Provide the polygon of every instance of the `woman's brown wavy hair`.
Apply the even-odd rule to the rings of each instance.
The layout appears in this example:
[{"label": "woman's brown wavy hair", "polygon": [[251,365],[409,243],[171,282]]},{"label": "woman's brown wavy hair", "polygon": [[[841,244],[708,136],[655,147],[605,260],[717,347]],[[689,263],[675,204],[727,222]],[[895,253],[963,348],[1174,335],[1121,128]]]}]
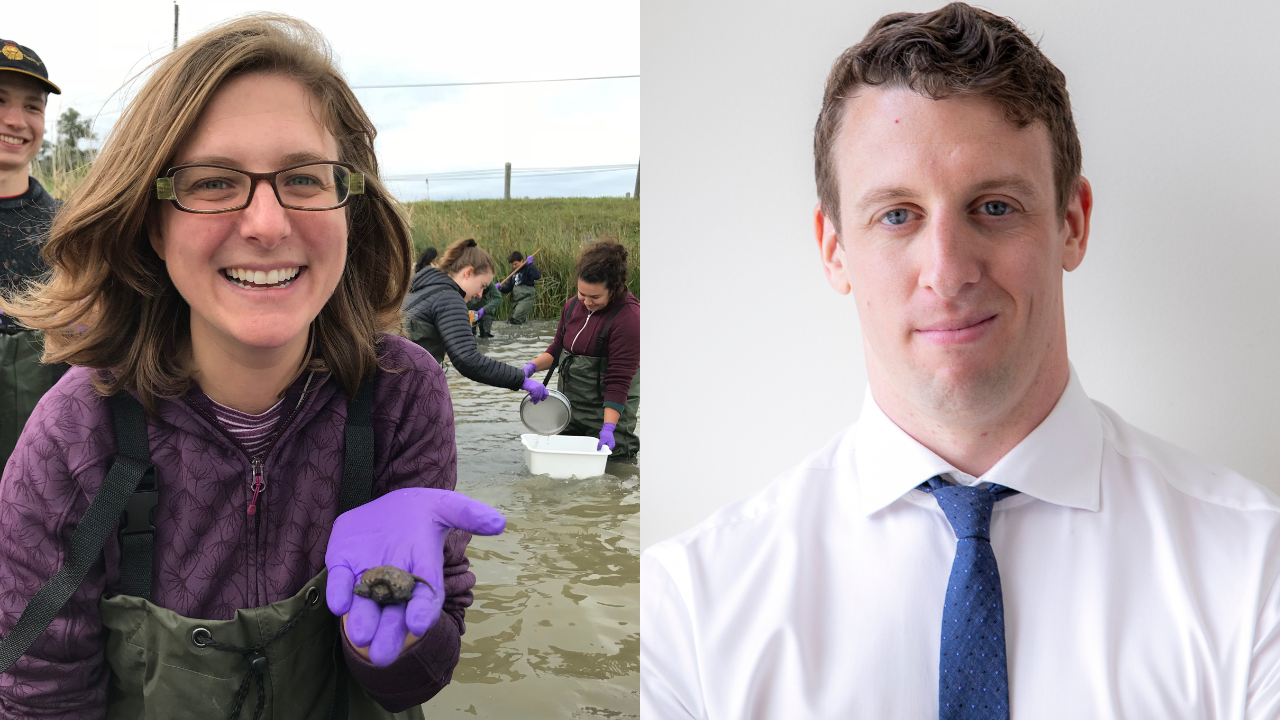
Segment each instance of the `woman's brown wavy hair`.
[{"label": "woman's brown wavy hair", "polygon": [[321,120],[335,137],[340,161],[352,163],[366,178],[364,195],[354,196],[346,209],[349,232],[346,266],[334,293],[314,321],[303,369],[329,370],[351,395],[361,381],[372,376],[378,364],[378,334],[400,332],[400,309],[411,275],[412,248],[408,229],[397,204],[379,180],[374,147],[375,127],[333,63],[331,50],[321,34],[305,22],[285,16],[263,14],[230,21],[195,37],[161,60],[111,132],[89,174],[56,217],[42,253],[52,272],[17,296],[0,300],[0,309],[45,334],[44,363],[65,362],[97,369],[94,384],[103,395],[134,388],[149,411],[154,412],[159,398],[179,397],[189,389],[190,373],[183,360],[189,345],[189,308],[169,278],[165,265],[151,247],[146,230],[147,215],[158,210],[154,180],[165,172],[215,92],[230,78],[256,72],[281,74],[302,83],[315,97]]},{"label": "woman's brown wavy hair", "polygon": [[624,299],[628,291],[627,281],[628,271],[628,252],[615,236],[605,234],[582,249],[577,260],[575,271],[576,277],[589,283],[604,285],[610,294],[610,304]]}]

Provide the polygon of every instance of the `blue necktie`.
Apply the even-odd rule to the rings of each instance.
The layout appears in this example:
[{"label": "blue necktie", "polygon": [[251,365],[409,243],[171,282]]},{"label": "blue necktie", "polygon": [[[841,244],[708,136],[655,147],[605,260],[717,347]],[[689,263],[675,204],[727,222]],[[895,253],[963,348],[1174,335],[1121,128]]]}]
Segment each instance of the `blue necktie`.
[{"label": "blue necktie", "polygon": [[931,493],[945,513],[957,536],[956,551],[946,593],[942,624],[939,670],[939,720],[1009,720],[1008,686],[1001,586],[995,557],[990,542],[990,517],[995,502],[1018,492],[993,484],[983,487],[954,486],[937,475],[918,488]]}]

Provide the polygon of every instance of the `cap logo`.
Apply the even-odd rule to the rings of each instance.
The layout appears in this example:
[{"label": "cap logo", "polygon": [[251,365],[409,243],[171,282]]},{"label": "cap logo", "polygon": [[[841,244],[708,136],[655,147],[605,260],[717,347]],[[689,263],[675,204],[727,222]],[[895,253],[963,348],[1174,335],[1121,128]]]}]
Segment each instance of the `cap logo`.
[{"label": "cap logo", "polygon": [[7,58],[14,61],[22,61],[25,57],[19,48],[13,43],[5,43],[3,47],[0,51]]}]

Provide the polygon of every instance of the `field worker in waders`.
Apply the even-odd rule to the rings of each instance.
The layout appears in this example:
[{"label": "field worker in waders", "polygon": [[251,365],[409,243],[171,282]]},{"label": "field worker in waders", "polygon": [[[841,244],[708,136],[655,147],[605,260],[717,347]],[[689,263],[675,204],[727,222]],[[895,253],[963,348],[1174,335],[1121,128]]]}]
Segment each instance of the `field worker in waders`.
[{"label": "field worker in waders", "polygon": [[528,318],[533,308],[536,297],[535,283],[542,277],[531,256],[527,259],[520,251],[513,251],[507,258],[514,273],[511,278],[498,285],[498,289],[504,294],[511,294],[513,304],[508,323],[514,325],[523,324]]},{"label": "field worker in waders", "polygon": [[[0,40],[0,291],[13,292],[29,280],[38,279],[48,268],[39,253],[60,202],[50,197],[40,183],[27,172],[41,147],[44,133],[47,94],[60,94],[60,89],[49,80],[45,64],[31,49],[8,40]],[[7,461],[28,418],[39,400],[68,367],[64,364],[42,365],[42,334],[27,329],[7,314],[0,316],[0,468]]]},{"label": "field worker in waders", "polygon": [[497,387],[528,392],[535,403],[545,399],[548,393],[542,384],[528,378],[516,367],[499,362],[479,352],[471,327],[465,300],[483,296],[484,288],[492,283],[494,272],[494,261],[472,238],[454,242],[436,261],[437,267],[428,266],[413,275],[408,295],[403,304],[409,338],[430,352],[439,364],[443,362],[446,353],[461,374],[474,381]]},{"label": "field worker in waders", "polygon": [[[412,264],[409,231],[377,175],[373,125],[334,66],[324,38],[300,21],[280,16],[254,16],[221,25],[187,42],[160,61],[114,128],[87,178],[59,217],[45,251],[54,271],[49,281],[2,307],[47,335],[45,359],[74,365],[39,403],[0,481],[0,669],[0,705],[6,717],[113,718],[423,718],[421,706],[450,680],[475,580],[464,553],[470,533],[499,534],[506,522],[495,510],[455,493],[456,451],[451,400],[438,362],[396,333]],[[372,583],[364,571],[385,566],[392,585]],[[389,587],[397,592],[383,605],[370,596]]]},{"label": "field worker in waders", "polygon": [[486,286],[481,296],[468,301],[467,308],[472,311],[483,311],[473,326],[473,334],[478,330],[479,338],[493,338],[491,330],[497,312],[503,301],[503,297],[496,283],[490,281]]},{"label": "field worker in waders", "polygon": [[565,303],[553,342],[543,354],[523,367],[527,375],[558,365],[559,372],[558,390],[569,398],[572,408],[572,421],[562,434],[599,437],[598,449],[608,446],[613,452],[611,459],[635,458],[639,451],[639,438],[635,433],[640,397],[639,361],[640,357],[640,309],[638,300],[627,288],[627,250],[614,238],[605,236],[583,248],[576,263],[577,293]]}]

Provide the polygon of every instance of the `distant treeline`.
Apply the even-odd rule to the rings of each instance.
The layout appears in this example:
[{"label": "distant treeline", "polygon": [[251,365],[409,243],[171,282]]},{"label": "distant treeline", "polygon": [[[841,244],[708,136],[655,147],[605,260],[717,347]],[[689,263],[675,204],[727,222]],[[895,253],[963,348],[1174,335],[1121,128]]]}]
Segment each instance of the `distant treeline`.
[{"label": "distant treeline", "polygon": [[[505,259],[514,249],[526,254],[541,249],[534,261],[543,275],[537,286],[534,317],[548,319],[558,318],[563,303],[576,291],[575,262],[579,248],[587,241],[605,235],[615,235],[629,250],[629,288],[638,298],[640,282],[639,202],[633,199],[605,197],[493,200],[425,201],[408,204],[416,252],[433,245],[442,252],[454,240],[471,237],[492,256],[497,266],[496,279],[500,280],[511,271]],[[507,302],[497,318],[504,319],[511,305]]]}]

